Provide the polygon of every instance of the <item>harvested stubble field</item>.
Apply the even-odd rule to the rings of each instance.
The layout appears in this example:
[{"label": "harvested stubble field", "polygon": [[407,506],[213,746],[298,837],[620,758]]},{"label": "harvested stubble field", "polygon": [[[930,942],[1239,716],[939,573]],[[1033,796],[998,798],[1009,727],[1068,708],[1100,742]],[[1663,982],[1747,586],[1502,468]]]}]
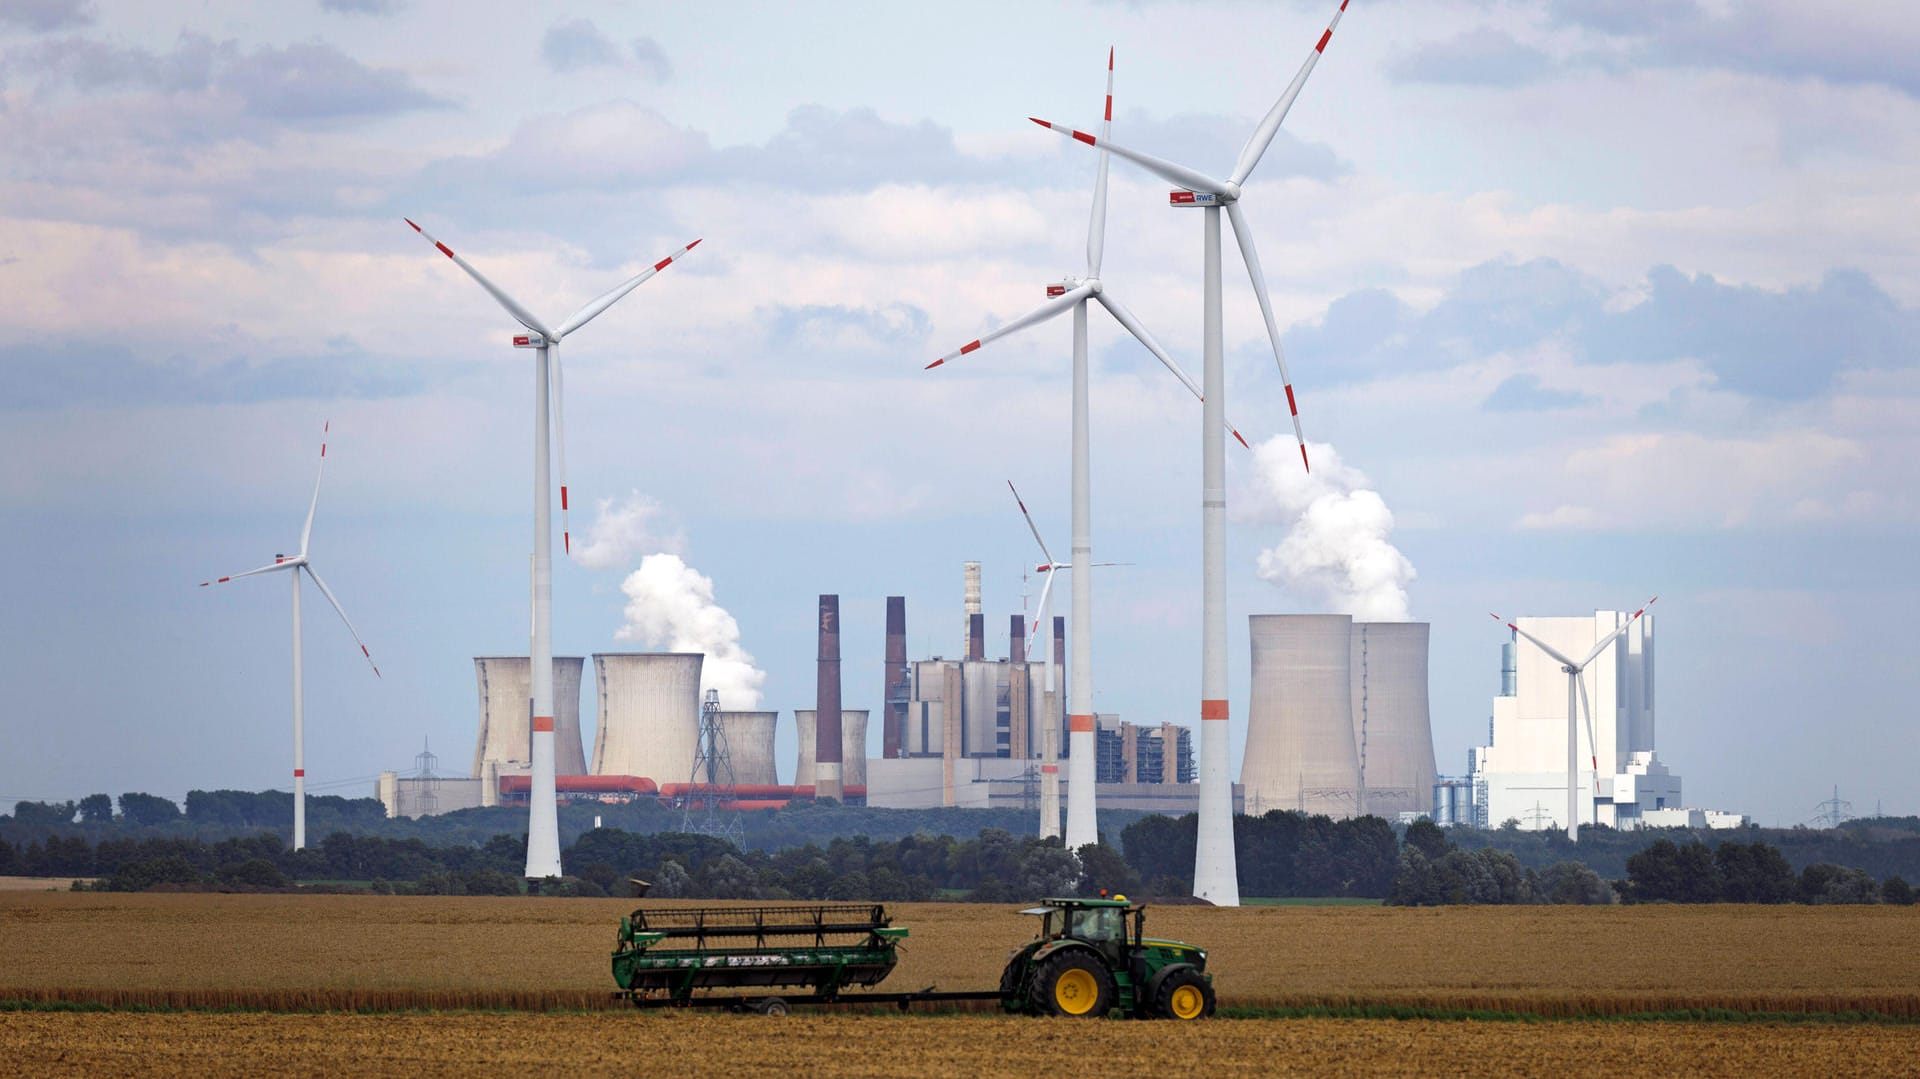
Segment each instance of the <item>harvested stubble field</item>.
[{"label": "harvested stubble field", "polygon": [[704,1014],[601,1015],[449,1014],[442,1015],[106,1014],[0,1013],[0,1043],[7,1046],[7,1069],[34,1075],[498,1074],[563,1071],[572,1074],[903,1077],[1048,1075],[1083,1062],[1104,1075],[1186,1074],[1203,1069],[1213,1075],[1562,1074],[1736,1076],[1773,1075],[1882,1076],[1909,1068],[1920,1052],[1920,1028],[1908,1026],[1633,1024],[1604,1023],[1486,1024],[1336,1020],[1254,1021],[1193,1024],[1053,1021],[988,1017],[924,1018],[795,1014],[784,1019]]},{"label": "harvested stubble field", "polygon": [[[1184,939],[1208,948],[1223,1007],[1353,1010],[1372,1006],[1596,1016],[1716,1009],[1795,1013],[1869,1012],[1920,1020],[1920,908],[1702,906],[1611,908],[1256,908],[1154,907],[1148,912],[1148,934]],[[594,1009],[611,1007],[607,956],[618,920],[635,901],[354,896],[126,895],[15,892],[0,896],[0,999],[288,1010],[433,1008]],[[1007,952],[1031,936],[1034,921],[1005,907],[955,904],[898,904],[894,919],[913,931],[887,990],[992,988]]]}]

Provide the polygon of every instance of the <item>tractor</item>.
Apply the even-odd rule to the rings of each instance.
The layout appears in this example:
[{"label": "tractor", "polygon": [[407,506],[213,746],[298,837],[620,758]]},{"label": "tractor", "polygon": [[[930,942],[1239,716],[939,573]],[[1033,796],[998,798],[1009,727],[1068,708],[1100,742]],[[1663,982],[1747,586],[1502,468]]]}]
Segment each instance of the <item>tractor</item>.
[{"label": "tractor", "polygon": [[1205,950],[1182,942],[1143,937],[1145,905],[1131,905],[1124,895],[1098,899],[1052,898],[1020,913],[1040,916],[1042,925],[1036,939],[1012,953],[998,988],[1002,1009],[1011,1013],[1097,1018],[1116,1010],[1128,1017],[1194,1020],[1212,1015],[1216,1004]]}]

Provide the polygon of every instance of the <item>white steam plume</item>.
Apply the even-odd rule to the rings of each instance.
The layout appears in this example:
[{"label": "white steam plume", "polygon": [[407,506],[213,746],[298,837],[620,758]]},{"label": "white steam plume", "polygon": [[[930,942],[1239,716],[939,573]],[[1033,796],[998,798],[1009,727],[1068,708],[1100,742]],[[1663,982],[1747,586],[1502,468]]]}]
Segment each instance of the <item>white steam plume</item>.
[{"label": "white steam plume", "polygon": [[684,538],[660,504],[636,492],[617,504],[611,499],[599,500],[597,517],[574,559],[590,569],[621,568],[642,555],[639,567],[627,576],[621,587],[628,600],[623,613],[626,621],[614,638],[670,651],[703,653],[701,688],[717,690],[721,708],[732,710],[758,709],[766,676],[740,644],[740,628],[731,614],[715,602],[713,581],[687,564],[681,556]]},{"label": "white steam plume", "polygon": [[1258,573],[1264,579],[1299,596],[1317,599],[1330,611],[1367,621],[1403,621],[1409,618],[1407,585],[1417,576],[1413,565],[1389,540],[1395,519],[1364,473],[1344,465],[1330,444],[1311,443],[1312,473],[1303,472],[1295,440],[1277,436],[1256,447],[1249,517],[1288,526],[1289,532],[1278,545],[1259,553]]}]

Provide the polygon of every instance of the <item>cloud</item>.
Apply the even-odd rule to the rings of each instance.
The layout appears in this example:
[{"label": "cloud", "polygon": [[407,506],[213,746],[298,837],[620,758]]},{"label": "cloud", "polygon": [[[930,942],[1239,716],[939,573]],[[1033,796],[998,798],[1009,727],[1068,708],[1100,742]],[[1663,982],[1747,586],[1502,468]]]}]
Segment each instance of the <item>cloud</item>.
[{"label": "cloud", "polygon": [[622,56],[613,42],[589,19],[575,18],[554,23],[543,35],[541,49],[543,58],[552,70],[562,72],[605,67],[619,67]]},{"label": "cloud", "polygon": [[1483,403],[1482,407],[1491,411],[1539,411],[1579,407],[1594,404],[1594,398],[1580,392],[1568,390],[1549,390],[1543,387],[1538,376],[1530,373],[1512,375],[1500,383]]},{"label": "cloud", "polygon": [[1441,42],[1425,43],[1399,57],[1389,67],[1389,77],[1402,82],[1494,86],[1514,86],[1538,81],[1552,72],[1555,63],[1544,52],[1522,43],[1504,31],[1482,26]]},{"label": "cloud", "polygon": [[291,399],[371,399],[409,396],[422,391],[430,382],[418,368],[397,368],[390,361],[376,360],[346,343],[334,354],[278,356],[260,361],[234,356],[208,365],[177,354],[157,359],[139,357],[122,344],[65,343],[50,350],[42,344],[0,346],[0,370],[12,371],[5,394],[0,394],[0,412],[30,412],[88,406],[236,403]]},{"label": "cloud", "polygon": [[20,54],[20,68],[39,75],[41,92],[63,87],[83,97],[121,92],[160,97],[139,102],[126,126],[113,134],[131,134],[136,125],[155,125],[146,140],[154,142],[206,141],[229,137],[267,139],[280,127],[309,128],[450,106],[421,88],[403,71],[369,67],[322,41],[250,48],[190,32],[181,34],[171,50],[157,51],[80,38],[66,38],[48,42]]},{"label": "cloud", "polygon": [[659,502],[635,490],[622,500],[598,499],[595,518],[572,557],[575,562],[588,569],[609,569],[623,567],[650,553],[684,553],[685,538],[678,525]]},{"label": "cloud", "polygon": [[1255,446],[1255,468],[1244,519],[1287,525],[1288,533],[1278,545],[1260,552],[1256,561],[1258,576],[1301,597],[1318,601],[1328,611],[1373,621],[1403,621],[1409,617],[1408,587],[1417,574],[1412,564],[1390,541],[1395,518],[1365,475],[1343,464],[1332,445],[1311,443],[1312,473],[1301,466],[1297,441],[1281,434]]},{"label": "cloud", "polygon": [[633,40],[630,45],[635,69],[656,84],[665,83],[671,77],[673,69],[664,51],[657,41],[650,37],[643,36]]},{"label": "cloud", "polygon": [[320,0],[320,5],[323,10],[346,14],[389,15],[398,12],[403,6],[402,0]]},{"label": "cloud", "polygon": [[1911,4],[1898,0],[1837,5],[1806,4],[1797,0],[1743,0],[1739,3],[1707,5],[1689,0],[1676,0],[1650,5],[1624,0],[1559,0],[1548,8],[1552,22],[1593,31],[1615,38],[1626,46],[1624,62],[1634,65],[1719,68],[1779,78],[1813,78],[1837,84],[1883,84],[1920,97],[1920,67],[1912,59],[1920,50],[1920,21],[1914,20]]},{"label": "cloud", "polygon": [[869,307],[822,305],[781,306],[767,309],[760,314],[766,324],[769,342],[784,352],[799,351],[811,355],[841,357],[881,355],[895,361],[903,351],[924,350],[932,327],[927,311],[911,304],[892,303]]},{"label": "cloud", "polygon": [[0,6],[0,25],[12,25],[34,32],[46,32],[83,26],[93,23],[97,15],[92,0],[8,0]]}]

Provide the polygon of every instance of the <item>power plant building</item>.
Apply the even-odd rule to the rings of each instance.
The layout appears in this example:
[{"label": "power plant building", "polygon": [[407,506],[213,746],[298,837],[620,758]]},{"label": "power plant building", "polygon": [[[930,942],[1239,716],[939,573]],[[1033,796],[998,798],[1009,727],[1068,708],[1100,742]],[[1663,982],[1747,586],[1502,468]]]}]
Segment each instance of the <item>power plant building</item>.
[{"label": "power plant building", "polygon": [[[1655,748],[1655,618],[1650,613],[1633,622],[1619,640],[1597,657],[1583,674],[1595,744],[1590,746],[1584,714],[1576,726],[1580,823],[1633,829],[1670,816],[1662,811],[1681,808],[1682,780],[1658,760]],[[1490,744],[1472,751],[1470,761],[1475,820],[1493,828],[1511,820],[1528,830],[1564,830],[1567,800],[1567,678],[1559,663],[1528,641],[1514,641],[1503,645],[1501,691],[1493,700]],[[1597,611],[1590,617],[1529,617],[1514,624],[1567,656],[1582,657],[1631,616],[1627,612]],[[1598,757],[1598,776],[1591,764]]]},{"label": "power plant building", "polygon": [[685,783],[691,777],[700,739],[700,678],[704,655],[697,653],[598,653],[593,656],[598,686],[599,718],[591,771],[596,775],[624,775],[649,778],[656,783]]},{"label": "power plant building", "polygon": [[1355,622],[1347,615],[1256,615],[1250,617],[1251,697],[1242,775],[1247,812],[1257,814],[1279,809],[1343,818],[1368,813],[1391,818],[1429,810],[1435,772],[1427,689],[1428,626],[1424,623]]},{"label": "power plant building", "polygon": [[[476,657],[474,661],[479,701],[479,729],[470,776],[482,779],[491,771],[513,774],[531,770],[531,663],[527,656]],[[580,724],[580,694],[584,660],[580,657],[553,657],[555,775],[580,775],[586,772]]]},{"label": "power plant building", "polygon": [[1114,715],[1096,714],[1096,782],[1102,785],[1128,783],[1151,784],[1190,784],[1196,781],[1191,729],[1171,723],[1147,726],[1124,722]]}]

